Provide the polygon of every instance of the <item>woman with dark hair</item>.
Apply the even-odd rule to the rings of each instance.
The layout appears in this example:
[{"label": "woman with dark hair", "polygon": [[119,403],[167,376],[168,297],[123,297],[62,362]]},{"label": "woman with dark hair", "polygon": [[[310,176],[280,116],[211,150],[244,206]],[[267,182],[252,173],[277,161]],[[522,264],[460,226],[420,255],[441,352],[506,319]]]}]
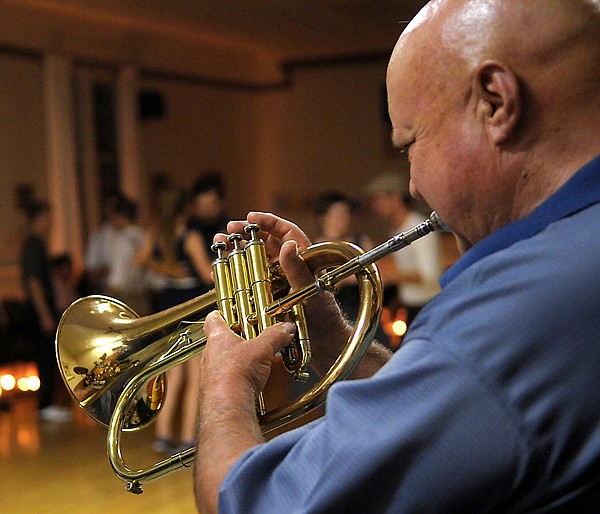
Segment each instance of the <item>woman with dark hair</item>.
[{"label": "woman with dark hair", "polygon": [[[158,193],[156,204],[156,219],[153,227],[149,230],[143,243],[136,256],[137,264],[146,268],[162,281],[162,289],[158,294],[156,309],[161,311],[192,299],[207,291],[207,284],[211,282],[211,262],[201,235],[188,227],[189,203],[186,195],[182,190],[175,188],[168,188]],[[154,448],[158,453],[171,454],[194,445],[197,399],[195,388],[198,378],[197,374],[199,369],[197,359],[192,359],[167,371],[170,394],[156,422]],[[179,437],[175,436],[176,417],[180,398],[182,411],[181,432]]]}]

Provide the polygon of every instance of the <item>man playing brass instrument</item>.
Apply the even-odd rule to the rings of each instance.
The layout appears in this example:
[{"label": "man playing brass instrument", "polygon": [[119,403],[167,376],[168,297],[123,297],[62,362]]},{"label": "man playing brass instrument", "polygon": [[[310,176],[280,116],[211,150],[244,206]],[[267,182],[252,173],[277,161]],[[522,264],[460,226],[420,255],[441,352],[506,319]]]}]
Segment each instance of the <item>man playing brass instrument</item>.
[{"label": "man playing brass instrument", "polygon": [[[600,285],[597,271],[600,255],[600,0],[435,0],[427,4],[401,35],[390,60],[387,77],[394,144],[407,148],[411,166],[411,195],[425,200],[453,230],[465,255],[442,277],[442,291],[418,315],[398,352],[393,356],[374,342],[353,377],[329,390],[326,417],[265,443],[255,415],[255,392],[263,388],[275,352],[292,341],[293,325],[279,323],[248,343],[241,343],[216,312],[207,317],[205,327],[208,339],[202,360],[199,436],[195,482],[198,505],[203,513],[414,512],[597,512],[600,501]],[[279,259],[293,287],[312,280],[298,255],[310,242],[296,225],[267,213],[249,213],[248,221],[261,225],[269,254]],[[307,303],[315,359],[334,359],[349,330],[328,295],[320,295]],[[242,222],[229,222],[228,231],[240,231]]]}]

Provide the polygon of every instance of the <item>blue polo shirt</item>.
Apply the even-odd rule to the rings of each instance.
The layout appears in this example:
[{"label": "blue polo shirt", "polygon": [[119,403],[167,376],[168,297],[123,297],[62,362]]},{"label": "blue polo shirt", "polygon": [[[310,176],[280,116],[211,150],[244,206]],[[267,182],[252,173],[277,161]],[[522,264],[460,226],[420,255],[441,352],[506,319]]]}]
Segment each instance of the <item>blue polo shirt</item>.
[{"label": "blue polo shirt", "polygon": [[600,156],[598,156],[581,169],[554,195],[549,198],[529,215],[508,225],[501,228],[483,240],[467,252],[441,277],[440,282],[443,287],[464,270],[485,256],[508,247],[518,241],[534,236],[552,223],[575,213],[600,201]]},{"label": "blue polo shirt", "polygon": [[221,488],[219,512],[268,513],[366,512],[412,513],[441,512],[599,512],[600,496],[600,279],[597,269],[600,258],[600,158],[594,159],[530,215],[499,230],[468,251],[443,277],[443,290],[418,316],[398,353],[374,376],[366,380],[345,381],[330,388],[326,417],[250,450],[232,467]]}]

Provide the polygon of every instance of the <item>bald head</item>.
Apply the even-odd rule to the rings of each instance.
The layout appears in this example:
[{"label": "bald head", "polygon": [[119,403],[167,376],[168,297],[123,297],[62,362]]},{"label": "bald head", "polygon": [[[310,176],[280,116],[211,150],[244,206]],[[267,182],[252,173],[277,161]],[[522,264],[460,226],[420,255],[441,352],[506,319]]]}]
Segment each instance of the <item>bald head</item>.
[{"label": "bald head", "polygon": [[483,58],[496,58],[503,57],[519,60],[545,60],[577,43],[592,44],[598,41],[600,6],[600,0],[435,0],[429,4],[429,12],[436,15],[428,17],[423,16],[420,21],[440,22],[441,41],[446,48],[455,50],[474,65]]},{"label": "bald head", "polygon": [[[444,163],[454,159],[454,170],[447,170],[447,176],[435,175],[436,183],[461,189],[453,205],[448,204],[447,209],[457,210],[459,204],[457,229],[476,223],[482,225],[464,236],[473,243],[500,226],[525,215],[554,192],[582,165],[600,152],[596,128],[600,113],[600,0],[433,0],[427,4],[403,32],[393,53],[388,70],[389,99],[395,142],[402,146],[413,143],[411,191],[437,208],[434,185],[415,159],[420,138],[427,143],[428,151],[454,147],[454,154],[463,154],[464,162],[455,156],[444,156]],[[480,223],[482,206],[490,203],[485,184],[500,199],[491,218]],[[446,217],[451,218],[456,212],[449,211]]]}]

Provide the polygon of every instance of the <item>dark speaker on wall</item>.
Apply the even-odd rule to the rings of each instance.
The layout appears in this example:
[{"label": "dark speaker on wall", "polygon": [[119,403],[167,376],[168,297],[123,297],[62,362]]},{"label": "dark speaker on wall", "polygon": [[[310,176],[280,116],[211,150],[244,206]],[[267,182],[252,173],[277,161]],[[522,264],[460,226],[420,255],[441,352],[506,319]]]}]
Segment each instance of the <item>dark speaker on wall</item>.
[{"label": "dark speaker on wall", "polygon": [[165,101],[161,92],[152,90],[144,90],[139,93],[139,112],[142,120],[151,119],[161,119],[165,114]]}]

